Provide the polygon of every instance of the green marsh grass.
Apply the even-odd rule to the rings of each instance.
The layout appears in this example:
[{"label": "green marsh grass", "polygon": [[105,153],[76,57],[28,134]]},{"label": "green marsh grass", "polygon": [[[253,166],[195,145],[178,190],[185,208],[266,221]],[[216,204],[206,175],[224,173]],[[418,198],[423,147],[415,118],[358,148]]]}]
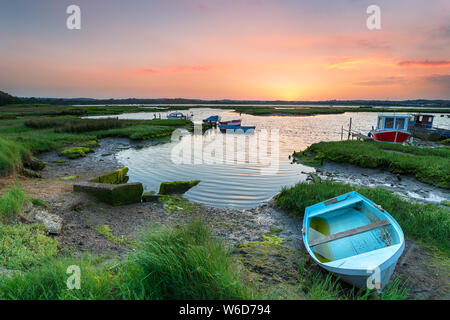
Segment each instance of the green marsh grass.
[{"label": "green marsh grass", "polygon": [[33,267],[45,265],[52,257],[56,256],[58,250],[57,245],[57,241],[45,235],[45,229],[40,226],[34,225],[20,225],[16,224],[12,225],[0,224],[0,267],[5,267],[12,270],[19,270],[23,271],[28,270]]},{"label": "green marsh grass", "polygon": [[253,293],[239,281],[238,273],[233,263],[233,259],[230,252],[221,241],[214,238],[207,227],[199,221],[193,220],[185,227],[171,229],[166,227],[158,228],[146,233],[142,237],[140,246],[135,253],[131,254],[126,270],[134,270],[124,276],[125,292],[130,292],[125,298],[175,299],[248,299],[253,297]]},{"label": "green marsh grass", "polygon": [[29,162],[32,154],[60,149],[67,146],[78,147],[94,146],[94,142],[101,138],[114,137],[120,137],[138,140],[167,138],[177,128],[192,128],[192,122],[187,120],[167,120],[163,119],[145,120],[120,120],[116,118],[96,119],[80,119],[79,115],[110,115],[131,112],[147,111],[149,110],[134,107],[112,106],[71,108],[64,106],[40,105],[11,105],[2,107],[2,114],[9,116],[0,118],[0,177],[18,171],[25,163]]},{"label": "green marsh grass", "polygon": [[328,160],[341,163],[346,163],[365,168],[384,168],[395,174],[404,175],[413,175],[420,181],[445,188],[450,189],[450,149],[446,147],[440,148],[421,148],[417,147],[375,142],[376,141],[361,141],[347,140],[349,141],[327,142],[321,142],[312,145],[302,152],[295,154],[297,158],[308,157],[316,161]]},{"label": "green marsh grass", "polygon": [[31,161],[31,153],[26,150],[23,146],[13,141],[7,140],[0,137],[0,176],[9,174],[22,167],[24,161]]},{"label": "green marsh grass", "polygon": [[281,207],[296,215],[303,216],[306,207],[326,200],[351,191],[356,191],[376,203],[382,206],[400,225],[406,236],[418,241],[435,246],[446,252],[450,252],[450,208],[433,204],[429,204],[411,203],[401,198],[390,191],[382,188],[360,188],[345,184],[334,182],[328,180],[323,182],[313,183],[300,183],[291,188],[284,188],[277,197],[277,204]]},{"label": "green marsh grass", "polygon": [[[177,227],[151,227],[144,233],[135,251],[131,252],[125,261],[120,262],[109,268],[102,263],[102,259],[94,256],[87,256],[77,259],[68,257],[64,258],[55,258],[41,266],[10,279],[0,280],[0,299],[143,299],[250,299],[256,297],[253,289],[241,283],[230,251],[218,240],[214,238],[206,226],[198,221],[192,221],[186,225]],[[68,290],[66,284],[68,278],[67,269],[71,265],[78,265],[81,269],[81,290]]]},{"label": "green marsh grass", "polygon": [[27,196],[17,183],[15,185],[6,190],[0,198],[0,220],[4,223],[8,222],[12,217],[20,213],[24,204],[27,200]]}]

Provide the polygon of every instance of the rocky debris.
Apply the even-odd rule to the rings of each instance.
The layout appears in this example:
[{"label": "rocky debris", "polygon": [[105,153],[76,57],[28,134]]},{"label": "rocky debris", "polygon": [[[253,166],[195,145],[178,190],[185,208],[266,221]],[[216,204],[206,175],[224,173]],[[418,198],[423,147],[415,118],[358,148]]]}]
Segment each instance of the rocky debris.
[{"label": "rocky debris", "polygon": [[22,170],[22,175],[26,176],[24,177],[35,178],[42,178],[42,175],[38,172],[30,169],[24,168]]},{"label": "rocky debris", "polygon": [[197,185],[201,181],[197,180],[192,180],[194,181],[183,181],[165,182],[161,183],[159,191],[159,194],[182,194],[186,192],[193,187]]},{"label": "rocky debris", "polygon": [[117,184],[96,183],[90,182],[82,182],[77,184],[74,184],[73,189],[76,192],[84,192],[92,195],[101,201],[110,204],[114,206],[119,206],[123,205],[136,203],[140,203],[143,192],[143,187],[141,183]]},{"label": "rocky debris", "polygon": [[308,176],[306,180],[309,181],[313,181],[314,183],[321,182],[322,180],[319,176],[313,173],[308,173]]},{"label": "rocky debris", "polygon": [[39,223],[43,224],[45,227],[47,232],[51,234],[55,234],[57,235],[61,233],[62,227],[62,223],[63,219],[55,214],[51,214],[45,211],[40,210],[36,212],[34,219]]},{"label": "rocky debris", "polygon": [[32,158],[30,162],[27,166],[29,168],[34,171],[40,171],[44,169],[47,163],[36,158]]}]

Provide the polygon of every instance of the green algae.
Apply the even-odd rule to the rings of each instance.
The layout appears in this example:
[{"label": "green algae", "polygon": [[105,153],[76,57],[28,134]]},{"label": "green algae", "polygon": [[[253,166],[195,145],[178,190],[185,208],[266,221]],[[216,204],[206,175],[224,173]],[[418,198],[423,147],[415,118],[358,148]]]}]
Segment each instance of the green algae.
[{"label": "green algae", "polygon": [[183,181],[165,182],[161,183],[159,191],[159,194],[166,194],[164,195],[173,194],[180,194],[184,193],[193,187],[197,185],[200,181],[196,180],[191,180],[193,181]]},{"label": "green algae", "polygon": [[127,246],[132,245],[136,245],[136,243],[138,242],[127,239],[125,236],[121,235],[117,237],[112,234],[111,230],[109,225],[101,225],[103,226],[99,226],[93,227],[94,230],[105,237],[110,241],[115,244],[120,245],[125,245]]},{"label": "green algae", "polygon": [[90,148],[97,147],[98,145],[98,140],[90,140],[86,141],[82,143],[78,144],[78,147],[85,147]]},{"label": "green algae", "polygon": [[82,157],[84,157],[88,154],[86,153],[94,152],[91,148],[83,147],[73,147],[64,150],[60,153],[70,159],[76,159]]},{"label": "green algae", "polygon": [[126,175],[129,169],[126,167],[119,169],[91,180],[89,181],[92,182],[96,183],[117,184],[122,184],[127,182],[128,181],[128,177]]},{"label": "green algae", "polygon": [[164,207],[167,212],[170,213],[177,211],[183,212],[189,214],[193,213],[200,205],[196,203],[193,203],[186,199],[178,195],[164,195],[158,199],[159,202],[163,202],[164,203]]}]

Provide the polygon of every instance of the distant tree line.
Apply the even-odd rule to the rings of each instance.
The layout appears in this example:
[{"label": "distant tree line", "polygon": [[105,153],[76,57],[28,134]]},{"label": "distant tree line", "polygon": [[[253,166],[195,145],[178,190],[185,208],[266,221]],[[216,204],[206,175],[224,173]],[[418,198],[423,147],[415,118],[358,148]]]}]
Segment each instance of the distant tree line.
[{"label": "distant tree line", "polygon": [[209,100],[195,99],[173,98],[145,99],[136,98],[116,99],[68,98],[46,98],[24,97],[19,98],[10,95],[4,92],[0,91],[0,105],[16,103],[31,104],[73,105],[79,105],[102,104],[106,105],[125,104],[134,104],[138,105],[145,104],[201,104],[209,104],[224,105],[229,104],[258,105],[283,104],[284,105],[318,105],[341,106],[353,106],[358,105],[363,107],[378,106],[412,106],[444,108],[450,108],[450,100],[428,100],[422,99],[397,101],[375,100],[337,100],[315,101],[290,101],[274,100],[270,101],[258,100],[230,100],[226,99],[220,100]]},{"label": "distant tree line", "polygon": [[9,94],[2,91],[0,91],[0,106],[3,105],[18,103],[22,102],[21,101],[19,98],[12,96]]},{"label": "distant tree line", "polygon": [[228,104],[265,105],[277,104],[290,105],[318,105],[341,106],[352,106],[359,105],[364,107],[377,106],[414,106],[427,107],[450,108],[450,100],[427,100],[423,99],[396,101],[374,100],[337,100],[315,101],[289,101],[275,100],[271,101],[257,100],[207,100],[195,99],[173,98],[147,99],[132,98],[120,99],[102,99],[80,98],[21,98],[23,103],[37,104],[79,105],[102,104],[108,105],[121,104],[193,104],[209,104],[224,105]]}]

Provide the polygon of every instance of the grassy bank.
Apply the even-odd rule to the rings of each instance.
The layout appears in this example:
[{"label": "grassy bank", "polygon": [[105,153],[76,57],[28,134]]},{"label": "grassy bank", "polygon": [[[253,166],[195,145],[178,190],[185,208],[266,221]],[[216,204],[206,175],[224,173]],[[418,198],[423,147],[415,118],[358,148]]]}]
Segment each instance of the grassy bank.
[{"label": "grassy bank", "polygon": [[[204,223],[195,219],[177,226],[147,226],[137,241],[127,242],[128,254],[121,257],[107,255],[103,256],[86,254],[76,258],[61,252],[56,237],[47,236],[43,227],[38,225],[13,223],[0,223],[0,299],[24,300],[29,299],[67,300],[74,299],[110,300],[143,299],[294,299],[405,299],[409,290],[395,279],[380,296],[372,291],[352,289],[340,282],[333,276],[323,272],[298,252],[283,246],[284,240],[274,234],[281,231],[273,228],[272,234],[264,235],[261,241],[242,243],[236,248],[226,246],[222,240],[218,240]],[[0,202],[8,202],[7,210],[0,206],[0,213],[8,212],[11,218],[20,213],[24,202],[30,201],[39,206],[47,205],[36,199],[31,199],[16,185],[4,192]],[[67,282],[72,274],[67,269],[72,266],[79,266],[81,274],[81,287],[78,291],[68,289]],[[102,226],[95,230],[115,243],[126,241],[126,238],[112,236],[108,226]]]},{"label": "grassy bank", "polygon": [[303,216],[306,207],[326,200],[351,191],[356,191],[383,207],[388,212],[393,216],[400,225],[406,237],[440,249],[448,255],[450,252],[450,208],[445,207],[432,204],[417,204],[408,202],[389,191],[381,188],[359,188],[346,184],[328,181],[313,183],[300,183],[293,187],[288,189],[283,189],[281,193],[277,196],[277,204],[284,209],[296,215]]},{"label": "grassy bank", "polygon": [[413,175],[420,181],[438,186],[443,188],[450,189],[450,148],[446,147],[438,148],[423,148],[370,141],[360,141],[348,140],[350,141],[328,142],[321,142],[312,145],[305,150],[294,155],[299,161],[308,164],[319,164],[324,160],[328,160],[341,163],[346,163],[365,168],[381,168],[386,169],[395,174],[400,175]]},{"label": "grassy bank", "polygon": [[185,120],[129,120],[107,119],[81,119],[79,115],[90,115],[117,114],[127,112],[140,112],[142,108],[134,107],[121,107],[117,106],[107,107],[88,107],[78,108],[66,106],[12,105],[0,107],[2,118],[0,118],[0,176],[8,174],[21,168],[24,162],[29,162],[32,154],[59,149],[65,146],[84,147],[86,143],[109,137],[122,137],[134,140],[156,139],[169,136],[177,128],[191,128],[192,122]]},{"label": "grassy bank", "polygon": [[[130,254],[126,260],[110,266],[105,265],[100,257],[88,256],[79,259],[69,258],[55,258],[42,266],[0,282],[0,299],[191,299],[250,299],[256,297],[255,292],[241,283],[230,252],[222,243],[214,238],[204,224],[197,221],[193,221],[187,225],[176,228],[164,228],[152,227],[143,234],[136,251]],[[70,265],[76,265],[81,268],[82,282],[80,290],[68,290],[66,284],[68,276],[66,272]]]},{"label": "grassy bank", "polygon": [[29,161],[31,158],[31,153],[24,147],[22,145],[10,140],[5,139],[0,136],[0,176],[6,175],[11,172],[21,168],[23,161]]}]

